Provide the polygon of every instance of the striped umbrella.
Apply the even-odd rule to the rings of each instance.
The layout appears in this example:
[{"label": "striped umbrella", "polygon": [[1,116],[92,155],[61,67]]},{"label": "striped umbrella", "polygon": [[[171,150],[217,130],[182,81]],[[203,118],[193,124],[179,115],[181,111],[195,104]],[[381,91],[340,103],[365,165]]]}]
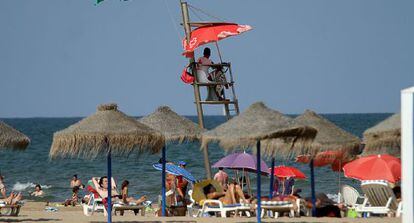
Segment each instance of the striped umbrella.
[{"label": "striped umbrella", "polygon": [[[178,176],[183,176],[184,179],[193,183],[197,181],[196,180],[189,171],[176,165],[167,163],[166,166],[166,172]],[[162,164],[160,163],[156,163],[158,164],[153,164],[153,167],[157,170],[162,171]]]}]

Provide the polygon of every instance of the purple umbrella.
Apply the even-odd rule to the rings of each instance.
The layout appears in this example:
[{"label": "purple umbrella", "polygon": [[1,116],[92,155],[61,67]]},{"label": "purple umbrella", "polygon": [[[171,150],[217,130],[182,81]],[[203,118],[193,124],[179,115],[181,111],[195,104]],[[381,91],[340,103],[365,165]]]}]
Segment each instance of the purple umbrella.
[{"label": "purple umbrella", "polygon": [[[242,153],[235,153],[228,155],[217,162],[211,167],[215,168],[219,168],[220,167],[232,169],[249,171],[250,172],[256,172],[256,168],[257,158],[249,153],[244,152]],[[261,170],[262,174],[269,174],[269,169],[265,162],[261,159]]]}]

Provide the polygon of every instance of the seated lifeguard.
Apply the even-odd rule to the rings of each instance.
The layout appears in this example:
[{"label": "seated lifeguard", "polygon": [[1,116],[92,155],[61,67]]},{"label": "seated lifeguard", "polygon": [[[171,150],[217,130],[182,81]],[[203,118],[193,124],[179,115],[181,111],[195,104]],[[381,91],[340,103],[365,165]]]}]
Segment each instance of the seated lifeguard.
[{"label": "seated lifeguard", "polygon": [[209,71],[210,65],[214,64],[211,60],[210,58],[211,52],[210,48],[206,47],[203,52],[203,57],[200,57],[197,61],[197,79],[199,83],[208,83],[211,81],[208,79],[209,75]]}]

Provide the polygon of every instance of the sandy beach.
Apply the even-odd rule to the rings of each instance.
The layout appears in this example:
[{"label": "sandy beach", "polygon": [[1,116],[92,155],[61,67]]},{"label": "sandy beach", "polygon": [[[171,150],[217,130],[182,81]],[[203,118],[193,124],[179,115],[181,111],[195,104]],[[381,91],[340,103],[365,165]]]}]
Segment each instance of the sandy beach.
[{"label": "sandy beach", "polygon": [[[18,217],[0,217],[0,222],[59,222],[63,223],[70,222],[106,222],[106,218],[101,212],[89,217],[84,215],[80,206],[72,207],[56,207],[60,210],[56,212],[46,212],[44,209],[46,204],[42,202],[27,202],[22,208]],[[146,217],[136,216],[131,212],[126,212],[124,216],[113,216],[113,222],[169,222],[169,223],[176,222],[224,222],[228,223],[235,222],[256,222],[256,218],[226,218],[226,219],[211,217],[206,218],[176,217],[169,217],[163,218],[154,216],[154,213],[146,213]],[[319,218],[303,217],[297,218],[281,217],[277,219],[264,218],[262,222],[336,222],[345,223],[349,222],[386,223],[397,223],[401,222],[401,218],[374,217],[368,218],[358,218],[354,219],[350,218]],[[57,204],[52,204],[50,205],[54,206]]]}]

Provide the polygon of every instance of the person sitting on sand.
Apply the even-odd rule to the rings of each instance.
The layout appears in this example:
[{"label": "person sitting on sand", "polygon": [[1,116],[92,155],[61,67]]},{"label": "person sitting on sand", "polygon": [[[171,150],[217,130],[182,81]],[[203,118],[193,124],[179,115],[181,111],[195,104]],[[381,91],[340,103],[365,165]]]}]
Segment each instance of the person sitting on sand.
[{"label": "person sitting on sand", "polygon": [[16,202],[19,202],[23,198],[21,193],[16,194],[13,192],[11,192],[10,196],[5,198],[6,199],[0,199],[0,201],[2,201],[9,205],[14,205],[18,203]]},{"label": "person sitting on sand", "polygon": [[76,186],[74,188],[73,186],[72,193],[73,191],[72,196],[70,199],[66,199],[64,203],[62,203],[66,206],[70,205],[75,206],[78,204],[78,198],[79,200],[78,195],[80,187]]},{"label": "person sitting on sand", "polygon": [[203,191],[207,198],[208,199],[215,199],[219,200],[225,205],[237,204],[242,202],[248,204],[246,203],[251,203],[250,200],[246,199],[246,198],[240,186],[232,183],[228,185],[228,187],[227,191],[223,192],[217,192],[216,188],[211,184],[209,184],[203,188]]},{"label": "person sitting on sand", "polygon": [[[335,204],[335,202],[328,198],[328,196],[324,193],[318,193],[315,195],[316,199],[315,205],[316,207],[316,217],[336,217],[340,218],[341,216],[341,209],[344,208],[343,204]],[[312,202],[311,198],[306,198],[307,205],[305,205],[309,208],[312,208]]]},{"label": "person sitting on sand", "polygon": [[37,196],[35,197],[43,196],[43,193],[44,195],[42,188],[41,190],[41,185],[39,184],[38,183],[35,187],[35,191],[31,193],[31,196]]},{"label": "person sitting on sand", "polygon": [[123,203],[128,204],[129,204],[133,203],[137,205],[142,204],[145,200],[146,202],[146,197],[145,195],[138,199],[134,199],[133,197],[128,197],[128,190],[129,182],[128,180],[124,180],[121,186],[121,194]]}]

